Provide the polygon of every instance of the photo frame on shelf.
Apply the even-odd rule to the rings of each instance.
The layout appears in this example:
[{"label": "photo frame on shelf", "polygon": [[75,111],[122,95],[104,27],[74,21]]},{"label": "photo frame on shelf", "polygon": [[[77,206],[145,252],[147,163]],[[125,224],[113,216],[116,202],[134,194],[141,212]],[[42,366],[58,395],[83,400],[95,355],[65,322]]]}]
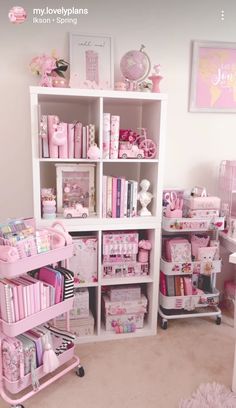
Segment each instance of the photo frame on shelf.
[{"label": "photo frame on shelf", "polygon": [[236,112],[236,43],[228,42],[194,41],[193,40],[192,57],[191,78],[189,104],[189,112]]},{"label": "photo frame on shelf", "polygon": [[62,214],[65,208],[75,206],[76,203],[82,204],[83,207],[88,208],[89,216],[95,215],[96,211],[95,204],[95,164],[59,164],[55,164],[56,168],[57,192],[57,213]]},{"label": "photo frame on shelf", "polygon": [[113,40],[111,36],[107,35],[86,34],[70,33],[70,88],[77,88],[102,89],[114,89],[114,74],[113,51]]}]

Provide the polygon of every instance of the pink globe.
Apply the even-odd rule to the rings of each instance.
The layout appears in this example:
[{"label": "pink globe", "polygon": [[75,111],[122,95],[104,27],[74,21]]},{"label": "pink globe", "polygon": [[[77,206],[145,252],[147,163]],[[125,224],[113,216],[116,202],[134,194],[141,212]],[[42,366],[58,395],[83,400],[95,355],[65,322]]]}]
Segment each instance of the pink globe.
[{"label": "pink globe", "polygon": [[122,57],[120,64],[120,68],[122,73],[124,77],[130,81],[141,81],[145,79],[149,73],[150,69],[150,61],[147,55],[142,51],[132,50],[128,52]]}]

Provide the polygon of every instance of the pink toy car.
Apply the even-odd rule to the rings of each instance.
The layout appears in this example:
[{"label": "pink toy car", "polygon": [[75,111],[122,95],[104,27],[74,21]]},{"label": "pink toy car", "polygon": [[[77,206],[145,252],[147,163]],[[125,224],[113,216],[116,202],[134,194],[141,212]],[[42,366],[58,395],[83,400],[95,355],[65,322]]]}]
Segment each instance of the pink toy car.
[{"label": "pink toy car", "polygon": [[67,218],[72,218],[79,217],[86,218],[89,214],[88,208],[84,207],[80,204],[77,204],[73,207],[67,207],[64,211],[64,217]]},{"label": "pink toy car", "polygon": [[144,158],[144,150],[139,148],[138,146],[129,142],[120,142],[119,145],[119,158],[124,158],[122,159],[131,158],[137,158],[139,159]]}]

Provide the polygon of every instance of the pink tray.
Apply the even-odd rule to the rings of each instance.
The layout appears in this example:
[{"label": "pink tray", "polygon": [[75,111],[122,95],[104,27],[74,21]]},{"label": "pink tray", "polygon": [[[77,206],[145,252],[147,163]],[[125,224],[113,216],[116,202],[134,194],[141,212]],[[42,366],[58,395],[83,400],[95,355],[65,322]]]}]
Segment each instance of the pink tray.
[{"label": "pink tray", "polygon": [[0,328],[3,333],[9,337],[13,337],[18,335],[30,329],[31,328],[41,324],[55,317],[68,311],[73,308],[73,303],[74,299],[73,297],[54,305],[37,313],[31,315],[21,320],[14,323],[8,323],[0,319]]},{"label": "pink tray", "polygon": [[64,247],[55,249],[48,252],[32,256],[19,260],[15,262],[11,263],[0,261],[0,276],[9,278],[10,277],[15,277],[25,273],[31,270],[39,268],[46,265],[55,263],[61,260],[64,260],[73,256],[73,245],[69,245]]},{"label": "pink tray", "polygon": [[[4,377],[3,378],[5,388],[12,394],[15,394],[21,391],[31,385],[31,373],[29,373],[21,379],[17,381],[13,382],[10,381]],[[59,355],[58,358],[60,362],[60,366],[61,366],[73,358],[74,354],[74,347],[73,347]],[[48,375],[43,372],[43,366],[41,366],[36,369],[36,374],[38,378],[39,379]]]}]

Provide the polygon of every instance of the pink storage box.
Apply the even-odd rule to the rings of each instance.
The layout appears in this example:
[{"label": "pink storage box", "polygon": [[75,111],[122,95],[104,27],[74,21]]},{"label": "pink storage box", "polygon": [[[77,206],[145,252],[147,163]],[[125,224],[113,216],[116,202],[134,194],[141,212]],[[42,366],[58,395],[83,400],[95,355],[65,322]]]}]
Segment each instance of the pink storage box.
[{"label": "pink storage box", "polygon": [[103,255],[122,255],[129,254],[136,255],[138,252],[138,245],[139,237],[137,232],[121,232],[123,233],[118,232],[118,233],[113,232],[111,233],[104,233],[103,236]]},{"label": "pink storage box", "polygon": [[131,314],[135,314],[146,313],[147,311],[147,307],[148,301],[145,295],[142,294],[140,300],[122,301],[110,301],[110,299],[105,294],[102,298],[103,306],[106,317],[108,315],[116,315]]},{"label": "pink storage box", "polygon": [[114,327],[117,326],[128,323],[129,325],[134,324],[137,330],[143,328],[144,322],[144,313],[141,314],[133,314],[113,315],[106,315],[105,318],[105,327],[106,331],[114,331]]},{"label": "pink storage box", "polygon": [[123,301],[140,300],[141,298],[141,287],[139,286],[117,286],[115,287],[111,287],[109,293],[109,295],[110,301],[114,302],[115,301]]},{"label": "pink storage box", "polygon": [[194,218],[211,218],[215,216],[219,217],[219,210],[215,210],[211,209],[207,210],[202,209],[196,210],[189,209],[187,212],[187,217]]},{"label": "pink storage box", "polygon": [[[94,318],[90,310],[88,317],[73,319],[70,322],[70,332],[75,335],[79,337],[88,336],[92,336],[94,333]],[[66,330],[66,319],[62,320],[56,321],[56,325],[59,329]]]},{"label": "pink storage box", "polygon": [[220,208],[220,203],[221,201],[219,197],[211,196],[207,196],[209,197],[191,197],[184,199],[184,203],[187,208],[193,210],[210,210],[208,209],[219,210]]},{"label": "pink storage box", "polygon": [[75,285],[78,283],[91,282],[97,282],[97,268],[98,270],[97,263],[97,237],[93,236],[83,236],[77,237],[73,239],[74,247],[73,257],[69,260],[70,270],[74,271]]}]

